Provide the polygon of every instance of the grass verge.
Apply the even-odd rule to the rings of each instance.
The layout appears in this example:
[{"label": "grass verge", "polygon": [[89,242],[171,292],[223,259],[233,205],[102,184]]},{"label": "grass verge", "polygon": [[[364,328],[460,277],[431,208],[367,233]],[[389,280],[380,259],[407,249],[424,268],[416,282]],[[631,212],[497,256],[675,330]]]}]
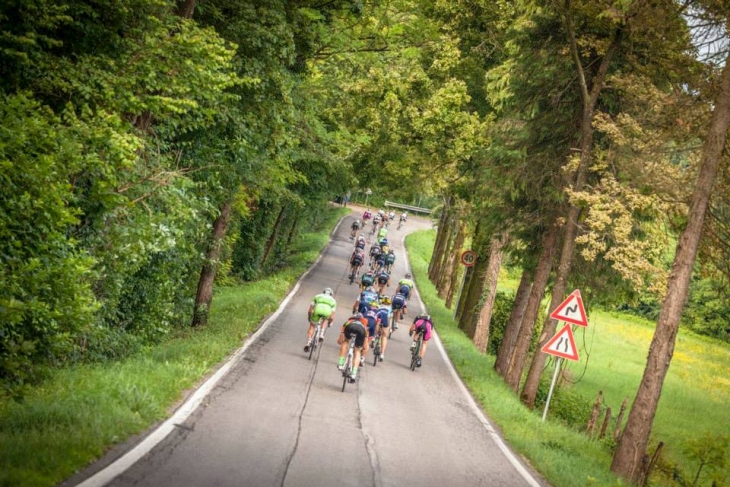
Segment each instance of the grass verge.
[{"label": "grass verge", "polygon": [[22,403],[5,400],[0,402],[0,486],[49,486],[57,484],[100,457],[113,445],[142,432],[169,415],[171,409],[181,398],[181,393],[192,387],[240,346],[268,315],[274,311],[302,274],[310,267],[329,240],[329,233],[335,222],[350,211],[344,207],[330,210],[328,221],[320,232],[303,235],[292,252],[288,267],[264,280],[216,290],[208,326],[198,330],[187,330],[162,344],[144,350],[118,362],[70,367],[53,371],[48,379],[30,392]]},{"label": "grass verge", "polygon": [[[570,427],[550,416],[544,424],[541,420],[542,410],[529,411],[493,370],[495,357],[479,353],[452,319],[452,310],[446,309],[427,276],[435,232],[431,230],[410,234],[405,241],[421,298],[436,321],[438,334],[459,374],[489,417],[496,423],[511,446],[522,455],[555,487],[596,485],[601,486],[626,485],[609,471],[612,456],[611,443],[588,438],[579,428]],[[653,439],[665,442],[664,463],[669,465],[680,463],[685,477],[692,478],[697,467],[686,451],[688,443],[696,440],[707,447],[713,443],[711,434],[722,424],[727,429],[730,419],[726,405],[730,398],[730,387],[722,370],[727,370],[730,360],[730,348],[692,335],[682,331],[653,428]],[[593,402],[599,390],[603,390],[606,404],[612,406],[615,415],[624,397],[633,398],[642,374],[654,326],[647,322],[638,323],[635,317],[618,316],[589,310],[590,328],[580,331],[576,336],[582,359],[569,369],[573,376],[580,379],[570,389],[586,403]],[[679,485],[658,470],[649,485]],[[721,471],[705,472],[722,481],[730,480]],[[712,479],[706,477],[703,485],[710,485]]]}]

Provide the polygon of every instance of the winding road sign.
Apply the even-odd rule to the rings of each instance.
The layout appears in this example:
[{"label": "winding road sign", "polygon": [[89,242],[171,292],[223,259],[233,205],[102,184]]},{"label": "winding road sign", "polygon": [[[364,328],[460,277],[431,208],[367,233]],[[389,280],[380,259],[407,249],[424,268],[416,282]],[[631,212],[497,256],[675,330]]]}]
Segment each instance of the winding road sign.
[{"label": "winding road sign", "polygon": [[581,296],[580,291],[576,289],[573,293],[560,304],[550,315],[551,318],[573,324],[586,327],[588,326],[587,316],[585,310]]}]

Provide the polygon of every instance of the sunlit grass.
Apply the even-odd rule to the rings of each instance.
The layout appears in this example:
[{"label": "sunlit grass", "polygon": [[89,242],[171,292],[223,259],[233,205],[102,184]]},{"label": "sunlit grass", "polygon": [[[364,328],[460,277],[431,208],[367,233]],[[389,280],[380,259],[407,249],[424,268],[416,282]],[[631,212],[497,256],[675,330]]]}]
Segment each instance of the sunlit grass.
[{"label": "sunlit grass", "polygon": [[274,311],[299,277],[315,260],[329,239],[329,231],[337,220],[350,210],[336,209],[329,214],[329,222],[320,233],[304,235],[292,253],[289,267],[266,279],[233,287],[216,289],[209,324],[204,328],[184,331],[159,346],[150,347],[122,361],[96,365],[76,366],[53,371],[48,379],[30,392],[23,403],[0,401],[0,486],[49,486],[57,484],[102,455],[109,447],[143,431],[169,415],[171,407],[182,398],[181,393],[192,387],[226,357],[242,345],[244,339],[253,332],[267,315]]},{"label": "sunlit grass", "polygon": [[[419,290],[431,314],[436,316],[438,332],[460,374],[491,419],[497,423],[512,446],[526,457],[554,486],[591,485],[614,485],[619,481],[608,472],[612,453],[607,444],[588,439],[579,431],[549,420],[546,426],[538,421],[542,411],[531,412],[525,408],[492,369],[494,357],[479,354],[470,341],[454,324],[451,311],[444,308],[427,276],[427,268],[433,246],[434,231],[422,231],[408,237],[407,244]],[[677,341],[675,355],[666,380],[652,431],[653,442],[663,441],[665,445],[663,456],[665,465],[677,464],[685,477],[693,475],[697,467],[684,451],[688,439],[700,437],[705,432],[730,433],[730,409],[726,406],[730,401],[730,346],[681,331]],[[575,336],[581,360],[568,366],[569,374],[575,381],[571,388],[587,401],[594,402],[599,390],[604,394],[604,405],[612,407],[614,418],[624,399],[633,400],[644,370],[655,324],[633,316],[588,309],[589,328],[577,328]],[[519,283],[513,277],[500,283],[498,289],[514,291]],[[654,479],[655,485],[679,485],[657,475]]]}]

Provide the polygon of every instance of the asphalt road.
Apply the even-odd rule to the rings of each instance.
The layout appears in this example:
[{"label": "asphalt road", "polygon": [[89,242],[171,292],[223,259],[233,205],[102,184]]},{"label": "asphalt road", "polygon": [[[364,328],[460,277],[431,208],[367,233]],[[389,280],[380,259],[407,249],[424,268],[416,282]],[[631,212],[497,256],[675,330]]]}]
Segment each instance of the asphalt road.
[{"label": "asphalt road", "polygon": [[[337,228],[329,246],[277,317],[265,326],[189,416],[172,427],[161,442],[106,485],[121,486],[251,486],[259,487],[328,486],[507,486],[544,485],[543,481],[531,476],[478,414],[433,339],[420,369],[409,371],[410,355],[406,323],[392,335],[384,362],[373,368],[371,355],[356,382],[341,393],[342,377],[336,367],[339,349],[336,342],[339,326],[349,315],[359,289],[347,281],[347,261],[353,245],[348,237],[352,216],[346,217]],[[306,314],[311,298],[327,287],[333,287],[338,304],[335,323],[327,334],[318,361],[310,361],[303,350],[307,325]],[[407,270],[403,242],[404,233],[431,226],[429,220],[412,218],[400,232],[392,225],[388,236],[397,256],[392,280],[401,279]],[[411,318],[421,309],[417,294],[409,304]],[[369,243],[373,240],[367,226],[365,230]]]}]

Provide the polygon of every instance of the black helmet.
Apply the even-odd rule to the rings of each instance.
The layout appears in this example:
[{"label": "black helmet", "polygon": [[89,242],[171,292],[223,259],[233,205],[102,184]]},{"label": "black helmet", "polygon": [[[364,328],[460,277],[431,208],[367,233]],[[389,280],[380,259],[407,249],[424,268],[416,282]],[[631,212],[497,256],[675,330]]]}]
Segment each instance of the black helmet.
[{"label": "black helmet", "polygon": [[408,279],[412,278],[412,277],[411,273],[406,273],[405,276],[405,278],[409,278]]}]

